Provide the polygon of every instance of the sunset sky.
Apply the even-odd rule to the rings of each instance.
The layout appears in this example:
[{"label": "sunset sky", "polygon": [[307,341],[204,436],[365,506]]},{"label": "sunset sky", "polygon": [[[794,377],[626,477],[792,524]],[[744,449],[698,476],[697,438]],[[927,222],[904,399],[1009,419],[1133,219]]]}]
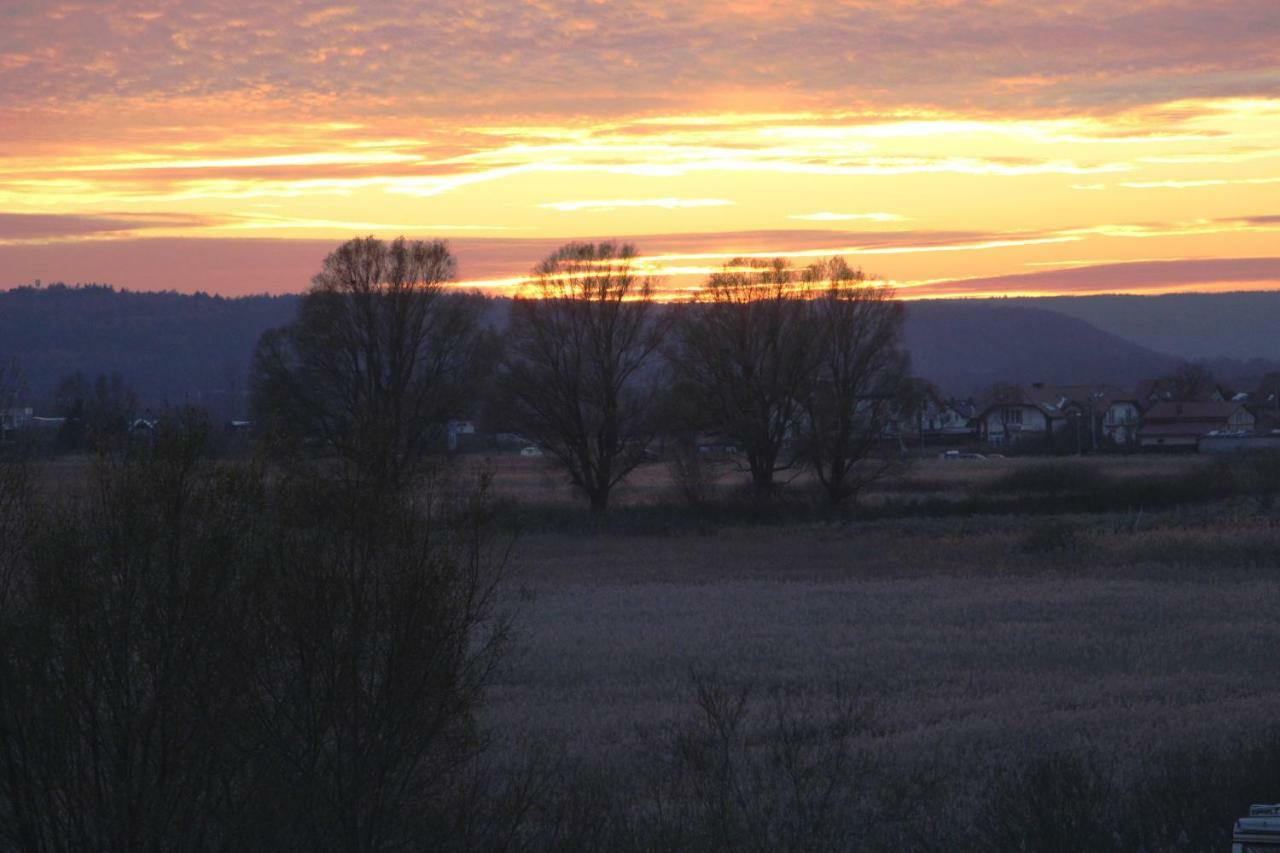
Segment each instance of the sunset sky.
[{"label": "sunset sky", "polygon": [[633,240],[676,294],[737,253],[791,254],[799,263],[835,253],[917,296],[1280,288],[1280,3],[1275,0],[1085,0],[964,2],[945,0],[651,2],[629,0],[325,3],[320,2],[0,0],[0,288],[42,279],[229,294],[302,291],[329,248],[354,235],[446,237],[459,257],[461,279],[503,289],[564,239],[617,237]]}]

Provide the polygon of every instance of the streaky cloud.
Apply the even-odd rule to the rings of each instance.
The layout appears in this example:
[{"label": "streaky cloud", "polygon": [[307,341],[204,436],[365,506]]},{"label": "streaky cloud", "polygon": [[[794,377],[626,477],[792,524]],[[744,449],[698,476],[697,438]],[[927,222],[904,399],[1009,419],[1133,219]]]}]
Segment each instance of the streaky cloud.
[{"label": "streaky cloud", "polygon": [[1247,289],[1280,285],[1280,257],[1151,260],[1081,266],[1009,275],[935,281],[922,284],[913,290],[912,296],[1036,294],[1160,293],[1191,289]]}]

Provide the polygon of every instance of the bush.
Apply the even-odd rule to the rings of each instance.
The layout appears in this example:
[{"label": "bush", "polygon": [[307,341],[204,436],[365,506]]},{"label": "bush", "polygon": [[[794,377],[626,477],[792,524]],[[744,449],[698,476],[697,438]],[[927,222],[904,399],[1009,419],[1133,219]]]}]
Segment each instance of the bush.
[{"label": "bush", "polygon": [[1058,493],[1098,493],[1109,485],[1109,479],[1096,466],[1076,461],[1064,461],[1030,464],[1016,468],[992,483],[987,489],[993,494],[1006,494],[1011,492]]},{"label": "bush", "polygon": [[301,475],[273,479],[258,467],[214,465],[203,459],[198,431],[158,434],[153,448],[98,462],[89,488],[61,503],[39,502],[0,555],[6,583],[0,597],[0,849],[160,849],[379,850],[449,836],[467,802],[456,789],[484,745],[474,716],[505,632],[492,607],[505,552],[492,537],[484,483],[456,498],[404,495]]},{"label": "bush", "polygon": [[1280,787],[1280,731],[1273,729],[1237,742],[1175,744],[1142,760],[1135,766],[1123,771],[1114,760],[1089,751],[1052,750],[1030,754],[996,770],[984,797],[962,830],[945,839],[941,847],[952,850],[1022,850],[1049,853],[1150,850],[1217,850],[1229,847],[1232,825],[1255,802],[1273,802]]},{"label": "bush", "polygon": [[1083,541],[1078,527],[1057,519],[1032,526],[1031,530],[1021,539],[1020,550],[1025,554],[1039,556],[1061,554],[1076,551],[1082,547]]},{"label": "bush", "polygon": [[1116,848],[1118,821],[1114,800],[1117,790],[1113,766],[1097,756],[1058,752],[1050,752],[1032,758],[1024,764],[999,769],[988,797],[976,818],[978,849],[1013,851],[1022,850],[1040,853],[1092,853]]},{"label": "bush", "polygon": [[711,453],[703,452],[691,442],[677,442],[667,455],[666,465],[677,494],[689,507],[696,509],[703,509],[714,500],[717,488],[716,482],[728,463],[722,458],[714,458]]}]

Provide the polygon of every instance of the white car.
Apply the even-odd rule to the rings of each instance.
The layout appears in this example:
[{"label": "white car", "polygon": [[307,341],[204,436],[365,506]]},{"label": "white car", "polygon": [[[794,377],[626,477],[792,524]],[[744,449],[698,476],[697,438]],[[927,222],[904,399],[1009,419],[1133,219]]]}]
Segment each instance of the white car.
[{"label": "white car", "polygon": [[956,450],[950,450],[939,454],[939,459],[948,460],[976,459],[981,460],[988,458],[982,454],[970,452],[964,452]]},{"label": "white car", "polygon": [[1263,851],[1280,850],[1280,805],[1252,805],[1249,816],[1237,820],[1233,829],[1232,853],[1259,853]]},{"label": "white car", "polygon": [[539,457],[543,456],[543,452],[539,447],[530,445],[521,449],[520,455],[524,457]]}]

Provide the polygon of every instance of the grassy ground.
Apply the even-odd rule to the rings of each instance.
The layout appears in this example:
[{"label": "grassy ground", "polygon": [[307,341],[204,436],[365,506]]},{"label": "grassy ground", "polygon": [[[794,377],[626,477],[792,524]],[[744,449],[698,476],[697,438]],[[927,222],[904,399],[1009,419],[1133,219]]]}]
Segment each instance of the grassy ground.
[{"label": "grassy ground", "polygon": [[1214,508],[1149,518],[1134,531],[1132,517],[1058,517],[1033,524],[1006,518],[879,522],[865,526],[754,528],[683,537],[539,535],[521,541],[513,570],[518,649],[493,694],[492,712],[504,729],[563,735],[580,750],[615,747],[635,724],[671,719],[686,700],[690,671],[715,671],[735,683],[852,688],[875,705],[882,734],[896,749],[972,746],[1011,735],[1101,738],[1136,746],[1181,730],[1256,724],[1280,713],[1280,683],[1266,676],[1280,642],[1280,521],[1247,508]]},{"label": "grassy ground", "polygon": [[[1048,749],[1105,757],[1118,774],[1136,773],[1152,756],[1179,749],[1216,749],[1266,730],[1280,719],[1280,684],[1273,672],[1280,642],[1280,511],[1256,486],[1231,493],[1260,470],[1250,464],[1227,466],[1195,457],[1123,457],[1094,459],[926,460],[863,496],[864,509],[907,497],[996,509],[989,513],[803,519],[767,524],[676,525],[640,535],[624,523],[578,531],[528,533],[517,545],[508,600],[517,628],[514,649],[490,695],[488,722],[518,741],[549,739],[588,764],[624,769],[642,760],[652,741],[636,733],[687,720],[696,676],[711,674],[732,689],[748,685],[756,695],[797,690],[822,701],[850,694],[871,711],[864,747],[900,766],[941,775],[935,795],[972,821],[999,774]],[[497,489],[523,507],[548,498],[566,506],[574,499],[541,465],[522,458],[499,466]],[[664,503],[680,513],[664,468],[651,465],[622,495],[620,516]],[[1044,501],[1127,489],[1124,510],[1056,512]],[[1280,800],[1280,790],[1258,790],[1234,799]],[[1204,819],[1200,838],[1224,822],[1218,814]]]}]

